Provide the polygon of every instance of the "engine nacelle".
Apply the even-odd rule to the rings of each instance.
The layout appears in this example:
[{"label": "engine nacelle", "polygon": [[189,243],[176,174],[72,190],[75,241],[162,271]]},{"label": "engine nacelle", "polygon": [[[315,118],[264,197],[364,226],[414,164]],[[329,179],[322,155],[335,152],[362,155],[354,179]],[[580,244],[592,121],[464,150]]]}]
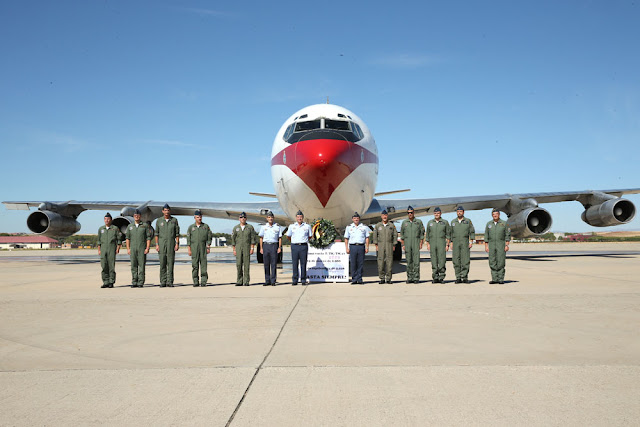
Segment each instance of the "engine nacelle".
[{"label": "engine nacelle", "polygon": [[[133,217],[129,216],[120,216],[113,219],[113,225],[119,228],[122,234],[126,234],[126,230],[129,225],[134,223]],[[154,236],[155,231],[150,222],[148,220],[148,224],[151,230],[152,237]]]},{"label": "engine nacelle", "polygon": [[127,228],[130,224],[134,223],[134,220],[132,216],[120,216],[113,219],[113,225],[119,228],[122,234],[125,234]]},{"label": "engine nacelle", "polygon": [[36,211],[30,214],[27,219],[27,227],[34,233],[52,237],[66,237],[78,232],[81,228],[81,224],[73,218],[63,216],[55,212],[45,210],[43,211]]},{"label": "engine nacelle", "polygon": [[524,237],[534,235],[538,235],[546,233],[551,228],[552,222],[551,216],[547,210],[539,207],[534,207],[523,210],[511,216],[507,221],[508,226],[510,227],[512,236],[515,237]]},{"label": "engine nacelle", "polygon": [[606,201],[598,205],[592,206],[587,209],[582,213],[581,218],[584,222],[592,226],[599,227],[614,226],[628,223],[635,217],[635,205],[630,201],[625,199],[617,198]]}]

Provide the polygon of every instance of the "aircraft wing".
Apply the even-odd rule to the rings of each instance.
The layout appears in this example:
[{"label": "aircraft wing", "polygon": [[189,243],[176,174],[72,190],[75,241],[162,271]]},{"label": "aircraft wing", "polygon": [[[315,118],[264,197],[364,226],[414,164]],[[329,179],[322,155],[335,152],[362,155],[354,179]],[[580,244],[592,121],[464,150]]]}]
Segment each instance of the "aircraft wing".
[{"label": "aircraft wing", "polygon": [[[270,210],[274,213],[274,219],[281,224],[286,224],[289,220],[277,201],[234,203],[203,202],[139,201],[81,201],[71,200],[69,201],[55,201],[51,202],[33,201],[9,201],[3,202],[7,209],[28,210],[32,207],[38,207],[40,211],[53,212],[63,217],[76,219],[81,212],[89,210],[109,211],[115,218],[119,213],[123,216],[132,216],[133,210],[137,208],[142,211],[143,221],[149,221],[162,216],[162,208],[166,202],[171,206],[171,215],[178,215],[193,216],[195,209],[201,209],[203,216],[224,219],[237,219],[241,212],[246,212],[248,221],[259,222],[265,222],[266,213]],[[49,231],[54,234],[54,229]]]},{"label": "aircraft wing", "polygon": [[466,211],[490,208],[496,208],[511,215],[530,207],[537,207],[538,203],[553,203],[567,201],[577,201],[581,203],[587,208],[591,206],[598,205],[608,200],[620,198],[623,194],[635,194],[640,193],[640,187],[630,189],[596,190],[535,193],[508,194],[473,196],[415,199],[374,199],[362,220],[369,222],[379,221],[380,212],[385,208],[389,213],[389,219],[396,219],[406,217],[407,206],[411,205],[414,209],[417,216],[422,216],[432,212],[433,208],[440,207],[443,213],[455,211],[458,205],[462,205]]}]

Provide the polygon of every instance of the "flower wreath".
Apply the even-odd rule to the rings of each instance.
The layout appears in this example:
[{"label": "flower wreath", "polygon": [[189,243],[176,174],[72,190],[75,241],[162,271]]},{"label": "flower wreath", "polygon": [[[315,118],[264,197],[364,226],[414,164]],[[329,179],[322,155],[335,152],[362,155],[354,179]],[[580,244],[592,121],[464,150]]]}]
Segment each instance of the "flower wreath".
[{"label": "flower wreath", "polygon": [[309,244],[315,248],[320,249],[325,248],[333,243],[338,236],[337,231],[332,221],[320,218],[320,219],[316,220],[312,228],[312,236],[309,240]]}]

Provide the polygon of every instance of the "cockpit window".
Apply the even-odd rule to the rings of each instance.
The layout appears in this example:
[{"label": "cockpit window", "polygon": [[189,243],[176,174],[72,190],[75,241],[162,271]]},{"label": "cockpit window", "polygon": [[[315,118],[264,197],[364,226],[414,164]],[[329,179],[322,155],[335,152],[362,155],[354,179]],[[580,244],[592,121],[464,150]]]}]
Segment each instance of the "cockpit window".
[{"label": "cockpit window", "polygon": [[[360,127],[354,122],[344,120],[340,120],[321,118],[314,120],[300,121],[289,125],[286,129],[283,135],[283,139],[290,144],[310,139],[331,139],[344,140],[352,142],[357,142],[365,137]],[[298,118],[304,118],[304,115]]]},{"label": "cockpit window", "polygon": [[346,130],[350,130],[349,126],[349,122],[347,121],[325,119],[325,129]]},{"label": "cockpit window", "polygon": [[291,136],[293,132],[294,126],[294,124],[290,124],[287,128],[283,136],[284,141],[288,141]]},{"label": "cockpit window", "polygon": [[364,134],[360,127],[356,122],[352,123],[352,127],[354,132],[359,137],[357,138],[362,139],[364,138]]},{"label": "cockpit window", "polygon": [[315,120],[311,121],[307,121],[301,122],[296,123],[294,132],[300,132],[307,131],[315,129],[320,129],[321,125],[321,121],[319,120]]}]

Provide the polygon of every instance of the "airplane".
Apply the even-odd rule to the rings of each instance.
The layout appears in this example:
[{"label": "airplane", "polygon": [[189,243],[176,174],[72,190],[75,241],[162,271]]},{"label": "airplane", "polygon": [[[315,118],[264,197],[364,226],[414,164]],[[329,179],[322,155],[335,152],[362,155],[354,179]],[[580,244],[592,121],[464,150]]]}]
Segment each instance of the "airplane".
[{"label": "airplane", "polygon": [[[546,209],[539,207],[539,203],[552,203],[566,201],[579,201],[585,208],[581,218],[587,224],[598,227],[613,226],[629,223],[634,217],[636,209],[631,201],[621,198],[622,195],[640,193],[640,188],[489,195],[437,198],[391,199],[378,197],[406,191],[407,189],[376,193],[379,160],[377,146],[372,133],[362,119],[346,108],[327,103],[308,106],[291,115],[283,124],[274,139],[271,155],[271,175],[275,193],[249,193],[277,200],[245,203],[146,201],[3,201],[7,209],[29,210],[32,206],[38,208],[27,217],[27,226],[33,233],[49,236],[69,236],[79,231],[81,226],[77,219],[84,210],[120,210],[120,216],[114,218],[113,223],[124,231],[133,220],[133,213],[136,208],[142,212],[142,221],[150,222],[162,216],[162,208],[165,203],[169,204],[174,215],[192,215],[195,209],[200,209],[205,216],[226,219],[236,219],[242,211],[246,212],[248,221],[264,222],[268,211],[273,211],[275,221],[281,224],[294,221],[296,212],[300,210],[309,218],[331,220],[338,229],[348,225],[354,212],[360,212],[362,223],[369,225],[378,221],[382,210],[386,209],[391,220],[405,216],[409,204],[414,208],[416,216],[426,215],[439,205],[443,213],[453,212],[460,203],[467,210],[496,208],[506,213],[513,238],[544,234],[552,227],[552,217]],[[396,258],[401,257],[401,245],[396,245]]]}]

